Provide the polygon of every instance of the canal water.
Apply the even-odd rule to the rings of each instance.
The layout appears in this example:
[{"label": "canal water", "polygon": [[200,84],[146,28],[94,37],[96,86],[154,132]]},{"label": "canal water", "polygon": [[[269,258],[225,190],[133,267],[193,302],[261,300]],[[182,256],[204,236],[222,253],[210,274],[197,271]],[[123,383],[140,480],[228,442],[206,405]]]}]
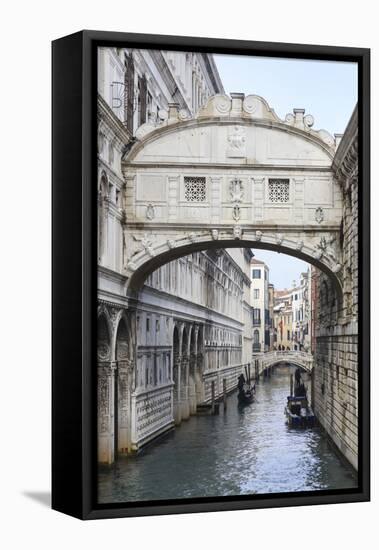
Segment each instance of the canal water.
[{"label": "canal water", "polygon": [[[216,416],[193,416],[174,431],[150,446],[137,455],[120,459],[111,467],[99,470],[98,501],[104,503],[181,498],[208,497],[264,493],[275,493],[329,489],[352,488],[358,486],[355,472],[342,462],[320,428],[304,430],[289,428],[285,422],[284,408],[289,390],[291,366],[277,367],[272,376],[257,384],[256,398],[254,403],[242,409],[238,408],[236,392],[228,397],[226,414],[220,404],[220,414]],[[310,395],[310,382],[304,374],[305,381]]]}]

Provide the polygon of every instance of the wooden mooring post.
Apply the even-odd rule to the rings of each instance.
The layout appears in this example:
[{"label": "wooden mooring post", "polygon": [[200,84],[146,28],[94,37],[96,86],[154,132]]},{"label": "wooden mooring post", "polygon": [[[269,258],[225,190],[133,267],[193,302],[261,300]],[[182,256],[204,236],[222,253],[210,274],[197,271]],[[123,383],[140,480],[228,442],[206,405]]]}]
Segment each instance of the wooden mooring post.
[{"label": "wooden mooring post", "polygon": [[293,374],[291,374],[290,377],[290,395],[292,398],[293,394]]},{"label": "wooden mooring post", "polygon": [[224,413],[226,412],[227,408],[227,391],[226,380],[224,377],[223,382],[223,407]]},{"label": "wooden mooring post", "polygon": [[215,383],[213,380],[211,383],[211,413],[214,414],[215,412]]}]

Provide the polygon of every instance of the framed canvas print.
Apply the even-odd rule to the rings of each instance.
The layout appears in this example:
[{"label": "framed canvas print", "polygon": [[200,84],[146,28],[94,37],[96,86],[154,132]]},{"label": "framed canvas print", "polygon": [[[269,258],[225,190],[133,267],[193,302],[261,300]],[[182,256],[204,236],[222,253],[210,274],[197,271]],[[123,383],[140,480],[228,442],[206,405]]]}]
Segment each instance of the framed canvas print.
[{"label": "framed canvas print", "polygon": [[361,501],[369,500],[369,53],[367,49],[85,31],[54,41],[53,47],[53,508],[84,519]]}]

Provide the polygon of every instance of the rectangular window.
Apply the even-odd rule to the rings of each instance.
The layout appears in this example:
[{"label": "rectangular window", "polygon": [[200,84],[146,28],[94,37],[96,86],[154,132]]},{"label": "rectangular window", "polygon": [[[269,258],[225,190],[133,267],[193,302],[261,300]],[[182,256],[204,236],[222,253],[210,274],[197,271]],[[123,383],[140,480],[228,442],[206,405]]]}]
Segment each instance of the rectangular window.
[{"label": "rectangular window", "polygon": [[261,277],[261,273],[260,269],[253,269],[252,272],[252,278],[255,279],[260,279]]},{"label": "rectangular window", "polygon": [[206,202],[206,177],[184,177],[184,185],[185,189],[184,192],[185,200],[189,202]]},{"label": "rectangular window", "polygon": [[254,299],[259,299],[259,289],[254,289]]},{"label": "rectangular window", "polygon": [[150,319],[148,318],[146,318],[146,331],[149,332],[150,330]]},{"label": "rectangular window", "polygon": [[259,308],[254,308],[253,313],[253,324],[256,325],[260,325],[261,323],[261,312]]},{"label": "rectangular window", "polygon": [[270,202],[275,203],[288,203],[290,199],[289,190],[289,183],[290,183],[289,179],[268,179],[268,198]]}]

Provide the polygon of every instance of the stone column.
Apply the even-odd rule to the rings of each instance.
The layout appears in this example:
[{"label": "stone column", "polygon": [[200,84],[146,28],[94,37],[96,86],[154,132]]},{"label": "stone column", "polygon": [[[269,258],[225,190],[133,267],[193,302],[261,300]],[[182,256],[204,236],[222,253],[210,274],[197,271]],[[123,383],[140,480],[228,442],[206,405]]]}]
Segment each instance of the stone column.
[{"label": "stone column", "polygon": [[118,454],[126,454],[130,449],[130,400],[131,386],[133,366],[131,361],[127,360],[118,361],[117,377],[118,391]]},{"label": "stone column", "polygon": [[195,382],[196,380],[196,397],[197,403],[202,403],[205,399],[205,391],[203,378],[204,368],[204,353],[198,353],[197,356],[196,377]]},{"label": "stone column", "polygon": [[115,373],[116,367],[114,362],[106,361],[102,361],[98,363],[98,449],[98,462],[108,464],[112,464],[115,458],[114,447],[115,440],[114,423],[114,401]]},{"label": "stone column", "polygon": [[188,419],[190,415],[190,410],[188,392],[188,375],[189,361],[188,356],[182,356],[180,368],[180,375],[181,379],[180,384],[180,400],[181,420]]},{"label": "stone column", "polygon": [[189,367],[189,382],[188,386],[189,398],[189,410],[190,414],[196,414],[197,409],[196,386],[196,379],[197,361],[197,357],[196,353],[192,352],[190,356]]},{"label": "stone column", "polygon": [[178,355],[174,356],[173,373],[173,380],[174,384],[173,395],[173,409],[174,421],[177,426],[181,423],[181,408],[180,404],[181,394],[181,387],[180,389],[181,381],[181,357]]}]

